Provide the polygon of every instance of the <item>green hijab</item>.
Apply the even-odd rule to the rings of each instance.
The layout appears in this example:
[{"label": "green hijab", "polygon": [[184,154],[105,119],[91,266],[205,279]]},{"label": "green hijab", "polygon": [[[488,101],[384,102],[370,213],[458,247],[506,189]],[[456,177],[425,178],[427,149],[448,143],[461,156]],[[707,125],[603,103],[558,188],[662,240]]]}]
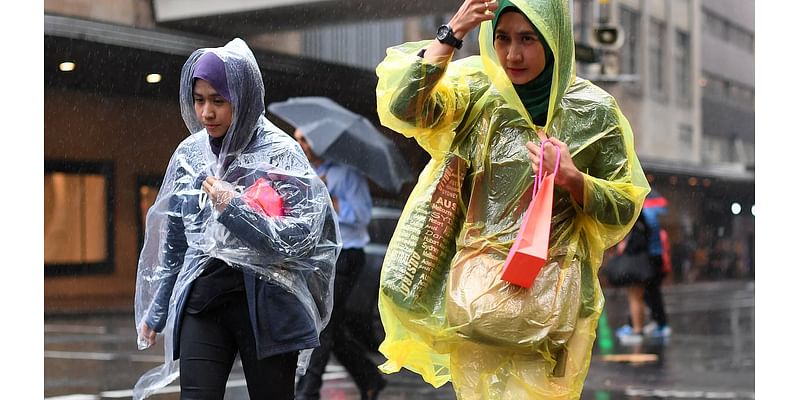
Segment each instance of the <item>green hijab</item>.
[{"label": "green hijab", "polygon": [[529,114],[533,122],[540,126],[546,123],[554,64],[554,55],[544,37],[537,28],[524,13],[508,0],[499,0],[498,8],[495,12],[495,16],[492,22],[493,32],[496,28],[497,22],[502,14],[509,11],[517,12],[523,15],[533,28],[544,48],[545,58],[545,68],[538,76],[529,82],[521,85],[513,84],[516,92]]}]

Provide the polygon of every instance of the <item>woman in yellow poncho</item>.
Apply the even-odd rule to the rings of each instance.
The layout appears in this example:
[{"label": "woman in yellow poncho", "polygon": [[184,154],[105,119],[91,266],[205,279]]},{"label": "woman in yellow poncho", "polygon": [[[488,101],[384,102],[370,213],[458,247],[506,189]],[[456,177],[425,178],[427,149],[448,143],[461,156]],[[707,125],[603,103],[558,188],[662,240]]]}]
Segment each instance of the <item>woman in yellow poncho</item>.
[{"label": "woman in yellow poncho", "polygon": [[[432,156],[403,211],[383,264],[379,306],[387,337],[379,349],[388,359],[380,368],[387,374],[406,367],[437,387],[451,379],[459,399],[579,399],[588,369],[596,327],[604,302],[597,276],[604,250],[621,240],[635,222],[649,188],[635,153],[631,128],[611,95],[575,74],[574,46],[571,18],[566,0],[501,0],[497,2],[466,0],[447,25],[437,31],[437,40],[403,44],[387,50],[387,57],[378,67],[378,111],[382,124],[415,140]],[[556,146],[561,150],[560,166],[556,174],[548,260],[529,289],[500,280],[500,272],[531,198],[534,173],[541,167],[551,173],[555,167]],[[452,55],[468,32],[480,25],[480,55],[451,62]],[[545,138],[544,154],[538,148]]]}]

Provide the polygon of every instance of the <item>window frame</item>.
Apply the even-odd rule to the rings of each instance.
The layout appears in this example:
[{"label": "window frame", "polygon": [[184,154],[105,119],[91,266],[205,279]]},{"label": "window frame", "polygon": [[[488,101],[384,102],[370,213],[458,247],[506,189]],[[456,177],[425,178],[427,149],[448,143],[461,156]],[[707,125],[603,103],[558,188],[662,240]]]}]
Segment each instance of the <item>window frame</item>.
[{"label": "window frame", "polygon": [[620,51],[625,53],[620,63],[621,65],[620,69],[623,74],[641,75],[641,58],[639,54],[640,39],[641,13],[640,11],[621,5],[619,11],[620,24],[625,31],[625,40]]},{"label": "window frame", "polygon": [[[679,104],[689,107],[692,105],[692,73],[691,66],[692,62],[691,57],[692,38],[689,32],[679,29],[674,30],[674,49],[673,56],[674,64],[675,98]],[[681,41],[685,38],[685,42]]]},{"label": "window frame", "polygon": [[[667,52],[667,45],[666,40],[669,40],[669,36],[666,36],[668,27],[665,21],[651,16],[648,29],[648,60],[649,90],[653,98],[664,103],[667,99],[668,89],[668,81],[666,64],[669,60]],[[657,57],[660,61],[656,62]]]},{"label": "window frame", "polygon": [[[144,242],[146,218],[146,213],[144,216],[140,214],[142,207],[143,198],[140,191],[142,186],[148,186],[154,188],[158,193],[163,183],[163,176],[161,175],[143,174],[136,177],[136,184],[135,188],[136,198],[136,206],[137,236],[137,255],[141,253]],[[148,207],[149,212],[150,207]]]},{"label": "window frame", "polygon": [[113,273],[115,269],[115,250],[114,231],[115,221],[114,198],[114,163],[110,161],[60,160],[50,160],[46,159],[44,163],[44,173],[57,173],[101,175],[105,176],[106,234],[106,257],[103,261],[95,262],[60,263],[43,263],[45,277],[54,276],[108,274]]}]

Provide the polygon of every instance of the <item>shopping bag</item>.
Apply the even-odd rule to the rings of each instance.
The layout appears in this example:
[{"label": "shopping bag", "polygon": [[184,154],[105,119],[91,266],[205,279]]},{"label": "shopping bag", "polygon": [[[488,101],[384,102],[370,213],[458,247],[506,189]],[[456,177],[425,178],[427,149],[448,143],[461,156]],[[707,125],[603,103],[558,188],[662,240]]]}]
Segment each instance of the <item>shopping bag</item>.
[{"label": "shopping bag", "polygon": [[283,200],[280,196],[269,184],[264,178],[258,178],[255,183],[246,190],[241,197],[244,202],[254,210],[263,212],[266,216],[273,217],[279,217],[284,215],[283,208]]},{"label": "shopping bag", "polygon": [[[551,222],[554,185],[554,179],[559,167],[561,154],[558,146],[553,144],[557,151],[557,156],[553,173],[544,174],[544,168],[540,166],[534,183],[532,199],[524,216],[517,236],[504,263],[501,273],[501,279],[522,287],[530,288],[540,271],[547,261],[548,255],[550,228]],[[543,140],[540,147],[540,154],[544,155],[544,144],[549,140]]]},{"label": "shopping bag", "polygon": [[616,286],[625,286],[643,284],[651,280],[655,277],[655,272],[649,258],[647,251],[634,254],[623,253],[610,259],[607,264],[602,270],[611,285]]},{"label": "shopping bag", "polygon": [[[461,195],[464,181],[467,171],[466,160],[450,152],[441,160],[432,159],[421,175],[417,186],[407,202],[394,234],[387,249],[382,269],[381,289],[396,306],[412,315],[430,316],[435,308],[443,301],[444,288],[451,261],[456,249],[457,228],[462,224],[464,217]],[[418,328],[409,323],[409,330]]]}]

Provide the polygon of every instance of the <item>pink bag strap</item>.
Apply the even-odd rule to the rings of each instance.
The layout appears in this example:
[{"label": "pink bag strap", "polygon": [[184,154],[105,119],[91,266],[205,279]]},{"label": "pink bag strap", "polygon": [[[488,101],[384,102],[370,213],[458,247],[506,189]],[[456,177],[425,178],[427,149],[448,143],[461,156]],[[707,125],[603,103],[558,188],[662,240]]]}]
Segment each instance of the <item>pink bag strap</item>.
[{"label": "pink bag strap", "polygon": [[542,141],[540,145],[540,163],[534,183],[533,191],[533,195],[535,196],[539,188],[544,177],[542,162],[544,154],[544,146],[546,142],[550,142],[555,148],[557,152],[557,156],[554,169],[553,175],[556,175],[559,169],[560,164],[561,152],[560,148],[554,143],[548,139]]}]

